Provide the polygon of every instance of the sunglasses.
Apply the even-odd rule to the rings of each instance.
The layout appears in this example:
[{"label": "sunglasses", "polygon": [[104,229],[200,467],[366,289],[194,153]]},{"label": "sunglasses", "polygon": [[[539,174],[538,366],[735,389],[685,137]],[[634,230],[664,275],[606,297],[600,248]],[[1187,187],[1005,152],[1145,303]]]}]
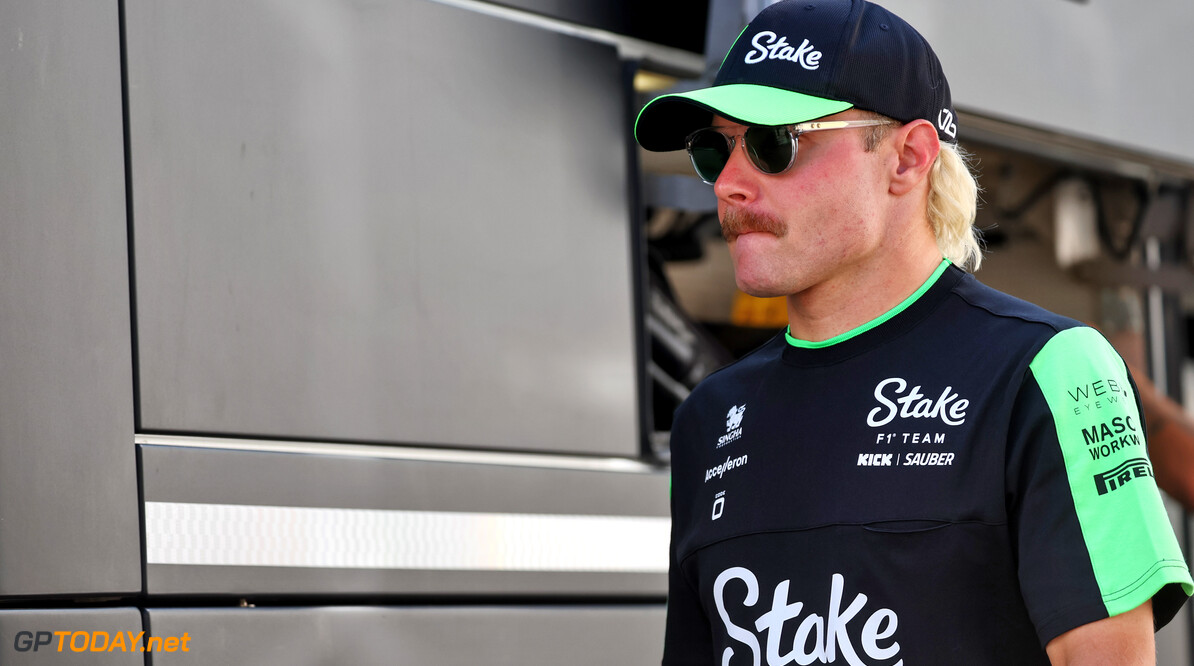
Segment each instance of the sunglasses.
[{"label": "sunglasses", "polygon": [[731,157],[738,136],[742,136],[742,144],[751,163],[762,173],[772,175],[783,173],[794,164],[798,150],[798,137],[805,132],[894,124],[888,120],[844,120],[840,121],[815,121],[791,125],[773,126],[749,126],[741,135],[727,135],[722,129],[713,127],[698,129],[686,138],[686,148],[697,175],[707,184],[713,185]]}]

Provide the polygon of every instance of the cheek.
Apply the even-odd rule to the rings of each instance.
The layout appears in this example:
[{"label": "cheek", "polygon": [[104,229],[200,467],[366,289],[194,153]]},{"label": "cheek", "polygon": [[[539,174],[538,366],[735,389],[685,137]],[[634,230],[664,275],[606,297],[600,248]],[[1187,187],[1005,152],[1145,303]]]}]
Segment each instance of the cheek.
[{"label": "cheek", "polygon": [[853,211],[854,217],[846,218],[844,224],[838,231],[839,241],[838,245],[842,255],[855,255],[861,252],[870,251],[875,249],[882,244],[883,237],[880,231],[880,224],[878,220],[859,217],[857,211]]}]

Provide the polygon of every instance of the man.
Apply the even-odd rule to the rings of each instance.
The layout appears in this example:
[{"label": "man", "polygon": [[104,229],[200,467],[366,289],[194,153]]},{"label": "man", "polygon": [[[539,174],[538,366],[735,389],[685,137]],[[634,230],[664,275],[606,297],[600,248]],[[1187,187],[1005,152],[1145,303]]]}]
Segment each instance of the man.
[{"label": "man", "polygon": [[977,266],[981,256],[973,228],[976,186],[955,145],[957,128],[948,85],[930,45],[900,18],[865,0],[787,0],[762,11],[732,46],[711,88],[655,99],[639,114],[635,137],[648,150],[688,149],[698,175],[713,185],[739,288],[753,296],[787,296],[788,332],[707,379],[678,410],[673,428],[673,531],[664,664],[1143,664],[1155,661],[1152,631],[1172,618],[1194,586],[1162,505],[1147,456],[1138,403],[1126,366],[1096,331],[985,287],[960,268]]}]

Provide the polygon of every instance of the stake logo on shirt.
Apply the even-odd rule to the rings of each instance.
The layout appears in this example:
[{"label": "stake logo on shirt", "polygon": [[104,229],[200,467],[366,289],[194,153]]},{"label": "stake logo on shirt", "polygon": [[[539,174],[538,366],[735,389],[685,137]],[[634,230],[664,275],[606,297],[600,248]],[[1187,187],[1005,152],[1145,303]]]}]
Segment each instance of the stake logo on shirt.
[{"label": "stake logo on shirt", "polygon": [[[770,603],[759,604],[760,590],[758,579],[752,571],[743,567],[730,567],[721,572],[714,582],[713,593],[717,611],[728,635],[736,644],[724,650],[718,663],[727,664],[739,649],[748,649],[753,659],[744,663],[778,666],[783,664],[842,663],[858,666],[863,664],[859,652],[870,660],[887,660],[897,656],[901,647],[895,638],[899,617],[892,609],[878,608],[864,615],[869,597],[860,592],[843,608],[846,583],[845,577],[837,573],[832,575],[829,599],[822,605],[789,600],[790,579],[781,581],[775,586]],[[760,614],[745,626],[736,625],[727,606],[725,589],[732,581],[736,587],[745,586],[745,599],[737,589],[730,599],[742,598],[741,607],[759,608]],[[781,645],[781,635],[792,636],[784,628],[789,622],[797,627],[790,643]],[[735,608],[736,616],[742,608]]]},{"label": "stake logo on shirt", "polygon": [[965,421],[969,400],[959,398],[959,394],[955,393],[952,386],[947,386],[935,400],[921,393],[921,385],[914,386],[909,392],[907,381],[902,378],[894,377],[883,380],[877,384],[874,390],[874,396],[880,405],[869,412],[867,422],[870,427],[881,427],[891,422],[898,416],[903,419],[913,418],[920,419],[939,419],[947,425],[954,426],[961,425]]}]

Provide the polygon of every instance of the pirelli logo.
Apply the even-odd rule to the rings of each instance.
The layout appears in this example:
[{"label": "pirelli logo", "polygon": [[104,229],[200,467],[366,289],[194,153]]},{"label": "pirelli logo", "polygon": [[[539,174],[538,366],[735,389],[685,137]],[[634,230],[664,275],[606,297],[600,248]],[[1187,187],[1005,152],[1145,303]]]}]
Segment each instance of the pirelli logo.
[{"label": "pirelli logo", "polygon": [[1153,472],[1147,459],[1142,457],[1128,460],[1111,470],[1094,476],[1094,481],[1099,495],[1104,495],[1116,490],[1135,479],[1153,476]]}]

